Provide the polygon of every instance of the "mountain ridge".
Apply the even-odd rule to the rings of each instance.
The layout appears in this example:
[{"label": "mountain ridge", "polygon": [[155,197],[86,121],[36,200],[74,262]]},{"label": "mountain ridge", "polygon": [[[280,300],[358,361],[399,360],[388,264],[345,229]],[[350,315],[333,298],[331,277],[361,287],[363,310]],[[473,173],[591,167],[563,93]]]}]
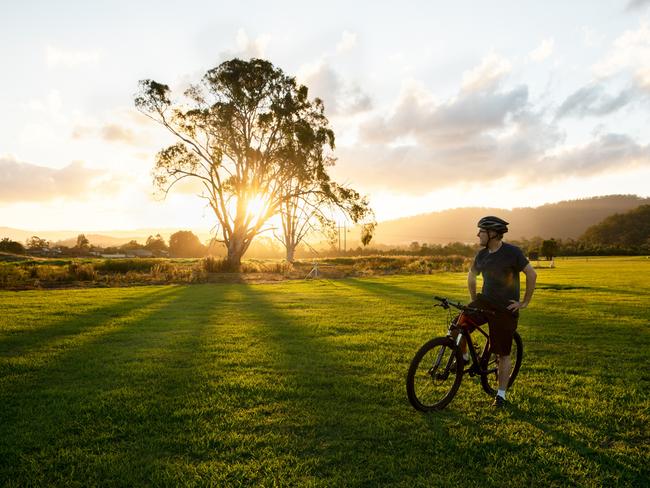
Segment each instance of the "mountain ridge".
[{"label": "mountain ridge", "polygon": [[589,227],[616,213],[625,212],[645,204],[650,204],[650,199],[633,195],[605,195],[594,197],[550,203],[535,207],[521,207],[510,209],[503,209],[491,207],[465,207],[433,212],[382,222],[378,225],[373,242],[389,244],[405,244],[415,241],[433,244],[445,244],[449,242],[476,242],[476,222],[484,215],[497,215],[510,223],[508,238],[513,239],[531,238],[537,236],[548,238],[576,239]]}]

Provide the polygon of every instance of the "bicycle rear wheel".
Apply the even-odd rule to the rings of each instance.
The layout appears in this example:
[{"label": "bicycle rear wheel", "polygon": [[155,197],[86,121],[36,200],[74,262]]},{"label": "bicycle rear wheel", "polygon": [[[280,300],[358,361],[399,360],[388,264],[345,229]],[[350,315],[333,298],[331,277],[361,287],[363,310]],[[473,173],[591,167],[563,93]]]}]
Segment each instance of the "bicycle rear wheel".
[{"label": "bicycle rear wheel", "polygon": [[[495,354],[489,351],[489,340],[481,355],[481,360],[480,365],[482,370],[487,370],[488,374],[482,374],[480,379],[483,388],[486,393],[491,396],[495,396],[497,392],[499,383],[497,358]],[[519,333],[515,331],[513,337],[513,342],[510,356],[511,360],[511,367],[508,388],[512,385],[518,373],[521,366],[523,354],[523,344]]]},{"label": "bicycle rear wheel", "polygon": [[446,337],[439,337],[428,342],[422,346],[413,359],[408,370],[406,384],[408,398],[413,407],[424,412],[441,409],[450,403],[459,388],[462,379],[463,371],[462,355],[453,341]]}]

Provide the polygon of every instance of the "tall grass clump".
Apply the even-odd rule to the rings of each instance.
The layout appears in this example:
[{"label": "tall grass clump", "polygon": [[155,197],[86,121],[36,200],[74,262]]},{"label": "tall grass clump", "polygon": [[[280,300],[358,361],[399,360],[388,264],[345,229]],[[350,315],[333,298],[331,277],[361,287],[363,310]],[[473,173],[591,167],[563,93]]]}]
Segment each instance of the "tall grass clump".
[{"label": "tall grass clump", "polygon": [[67,270],[70,276],[74,279],[80,281],[94,281],[98,278],[98,274],[94,267],[92,263],[82,263],[72,262],[67,265]]},{"label": "tall grass clump", "polygon": [[157,281],[173,283],[201,283],[207,281],[207,274],[204,264],[200,262],[190,265],[181,265],[166,261],[154,265],[151,271],[151,277]]},{"label": "tall grass clump", "polygon": [[10,264],[0,263],[0,287],[4,288],[8,288],[16,286],[24,282],[28,277],[28,272],[26,269]]},{"label": "tall grass clump", "polygon": [[233,271],[225,258],[220,258],[212,256],[209,256],[204,258],[201,262],[202,268],[208,273],[218,273],[229,272]]}]

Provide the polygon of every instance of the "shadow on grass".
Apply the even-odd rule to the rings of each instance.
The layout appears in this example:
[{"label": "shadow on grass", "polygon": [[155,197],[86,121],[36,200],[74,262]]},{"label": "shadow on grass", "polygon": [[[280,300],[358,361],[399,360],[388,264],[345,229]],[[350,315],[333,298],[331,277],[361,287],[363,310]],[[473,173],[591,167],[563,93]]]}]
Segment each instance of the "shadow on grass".
[{"label": "shadow on grass", "polygon": [[[71,339],[89,330],[98,328],[113,320],[127,316],[136,310],[145,308],[160,301],[173,294],[174,290],[166,289],[155,289],[143,294],[136,299],[129,297],[104,306],[95,307],[84,310],[82,315],[75,314],[63,320],[53,322],[46,325],[7,333],[0,339],[0,357],[29,355],[35,351],[46,349],[55,349],[57,340],[65,338]],[[33,317],[36,322],[38,317]]]},{"label": "shadow on grass", "polygon": [[[312,466],[310,475],[336,483],[343,483],[349,486],[378,483],[391,483],[415,480],[437,471],[453,480],[455,475],[462,481],[462,472],[450,470],[443,466],[430,464],[432,457],[453,462],[455,450],[464,448],[449,431],[461,420],[454,412],[443,412],[434,418],[420,415],[403,416],[404,409],[410,409],[403,393],[397,399],[392,390],[386,391],[386,378],[382,375],[385,365],[378,363],[381,355],[374,351],[359,350],[357,354],[344,343],[339,342],[337,347],[319,334],[318,330],[289,313],[275,309],[273,302],[265,291],[244,286],[241,291],[247,312],[257,322],[257,333],[264,338],[282,376],[277,379],[283,384],[282,393],[269,400],[283,404],[290,413],[291,427],[301,444],[285,446],[296,451],[303,463]],[[401,460],[394,453],[406,447],[409,457]],[[481,427],[468,425],[468,429],[478,436]],[[420,445],[421,449],[413,449],[412,444]]]},{"label": "shadow on grass", "polygon": [[[620,452],[618,456],[608,453],[609,447],[620,435],[615,432],[607,432],[610,427],[597,413],[591,417],[584,413],[579,413],[574,410],[570,410],[539,395],[529,397],[528,403],[533,408],[523,409],[514,404],[508,405],[508,412],[512,418],[530,425],[536,430],[544,433],[545,444],[549,444],[559,446],[564,450],[571,451],[593,467],[598,473],[591,472],[591,477],[596,476],[602,485],[641,486],[643,479],[647,480],[650,473],[648,465],[640,465],[628,457],[624,452]],[[601,442],[600,449],[590,446],[584,441],[579,432],[584,429],[595,431],[604,436],[605,440]],[[639,425],[639,436],[642,437],[644,426]],[[558,477],[562,474],[555,468],[554,477]],[[566,429],[567,422],[574,425],[571,430]],[[626,443],[628,439],[619,439]],[[576,423],[580,428],[576,429]]]},{"label": "shadow on grass", "polygon": [[126,308],[122,302],[101,310],[105,314],[116,313],[126,319],[113,325],[93,324],[99,330],[84,337],[84,330],[91,326],[84,320],[78,322],[77,340],[36,368],[29,376],[15,376],[0,394],[0,485],[12,479],[19,485],[61,483],[104,484],[108,482],[125,485],[150,483],[166,471],[160,465],[183,449],[177,439],[187,430],[185,417],[180,413],[200,380],[192,353],[197,350],[204,334],[204,326],[220,300],[210,300],[213,290],[203,289],[202,301],[208,305],[196,307],[197,289],[193,287],[178,287],[164,292],[149,294],[133,301]]}]

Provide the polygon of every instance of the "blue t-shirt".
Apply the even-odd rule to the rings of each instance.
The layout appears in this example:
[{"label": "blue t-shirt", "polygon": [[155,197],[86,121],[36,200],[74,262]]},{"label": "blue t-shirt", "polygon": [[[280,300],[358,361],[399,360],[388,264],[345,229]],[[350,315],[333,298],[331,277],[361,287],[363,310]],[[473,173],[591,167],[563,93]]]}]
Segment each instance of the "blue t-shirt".
[{"label": "blue t-shirt", "polygon": [[508,306],[511,300],[519,301],[520,293],[520,285],[519,274],[529,263],[520,248],[503,242],[502,245],[496,252],[490,253],[487,248],[482,249],[475,257],[472,267],[474,273],[483,275],[482,295],[489,301],[499,306]]}]

